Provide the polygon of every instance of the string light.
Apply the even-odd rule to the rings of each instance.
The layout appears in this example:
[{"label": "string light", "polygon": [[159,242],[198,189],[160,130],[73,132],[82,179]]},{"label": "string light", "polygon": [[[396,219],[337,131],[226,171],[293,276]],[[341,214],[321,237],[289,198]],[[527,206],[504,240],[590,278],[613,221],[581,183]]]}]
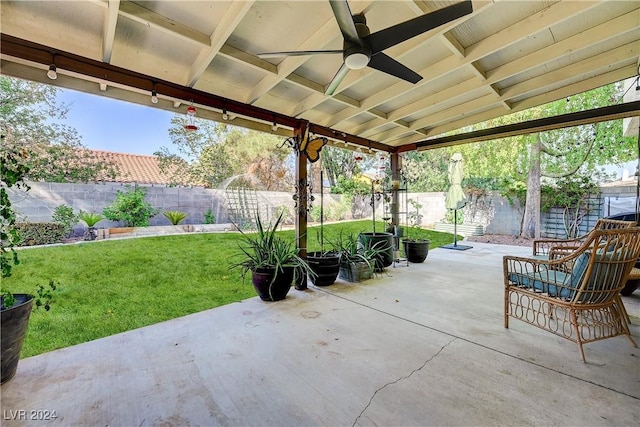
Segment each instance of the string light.
[{"label": "string light", "polygon": [[52,80],[56,80],[57,78],[57,69],[55,65],[53,64],[51,64],[47,73],[48,78],[49,78]]},{"label": "string light", "polygon": [[227,113],[226,109],[223,109],[222,115],[222,119],[226,121],[229,120],[229,115]]},{"label": "string light", "polygon": [[158,102],[157,92],[154,88],[154,90],[152,90],[151,98],[151,102],[154,104],[157,104]]}]

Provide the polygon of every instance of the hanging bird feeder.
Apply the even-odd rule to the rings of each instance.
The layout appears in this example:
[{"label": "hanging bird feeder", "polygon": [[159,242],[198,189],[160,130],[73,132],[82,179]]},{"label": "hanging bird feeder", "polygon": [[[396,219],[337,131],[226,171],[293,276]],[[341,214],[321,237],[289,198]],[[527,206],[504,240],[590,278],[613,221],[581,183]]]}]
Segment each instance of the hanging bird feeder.
[{"label": "hanging bird feeder", "polygon": [[359,148],[354,151],[354,160],[357,162],[361,162],[364,158],[364,156],[361,149]]},{"label": "hanging bird feeder", "polygon": [[191,105],[186,109],[187,119],[187,124],[184,126],[185,130],[190,131],[197,131],[198,129],[197,125],[195,124],[195,120],[197,109],[192,105]]}]

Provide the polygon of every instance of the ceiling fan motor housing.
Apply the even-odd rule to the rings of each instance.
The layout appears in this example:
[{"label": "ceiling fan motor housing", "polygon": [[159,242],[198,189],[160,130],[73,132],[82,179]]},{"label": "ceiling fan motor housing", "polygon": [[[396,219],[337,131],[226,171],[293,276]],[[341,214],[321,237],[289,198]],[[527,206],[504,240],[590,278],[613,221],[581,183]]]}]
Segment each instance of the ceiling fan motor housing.
[{"label": "ceiling fan motor housing", "polygon": [[343,56],[346,66],[350,69],[356,70],[364,68],[368,65],[371,57],[371,50],[362,39],[370,34],[370,30],[366,24],[366,20],[364,15],[358,14],[353,16],[353,20],[362,45],[345,40],[343,47],[344,52]]}]

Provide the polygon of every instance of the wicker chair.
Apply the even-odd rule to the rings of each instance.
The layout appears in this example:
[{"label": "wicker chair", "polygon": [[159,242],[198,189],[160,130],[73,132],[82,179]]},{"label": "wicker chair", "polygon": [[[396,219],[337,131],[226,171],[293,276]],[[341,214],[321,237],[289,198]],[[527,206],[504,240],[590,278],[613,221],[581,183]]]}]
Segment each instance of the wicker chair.
[{"label": "wicker chair", "polygon": [[582,361],[586,362],[582,344],[626,334],[633,346],[638,347],[630,335],[627,316],[619,294],[633,266],[640,254],[640,227],[592,231],[581,245],[564,257],[548,260],[522,257],[504,256],[503,263],[505,294],[504,299],[504,327],[509,328],[509,317],[513,317],[577,343]]},{"label": "wicker chair", "polygon": [[592,232],[596,230],[605,230],[635,227],[636,221],[625,221],[600,218],[596,223],[591,231],[585,235],[571,239],[536,239],[533,243],[533,256],[540,258],[553,258],[555,256],[560,256],[574,250],[587,240]]}]

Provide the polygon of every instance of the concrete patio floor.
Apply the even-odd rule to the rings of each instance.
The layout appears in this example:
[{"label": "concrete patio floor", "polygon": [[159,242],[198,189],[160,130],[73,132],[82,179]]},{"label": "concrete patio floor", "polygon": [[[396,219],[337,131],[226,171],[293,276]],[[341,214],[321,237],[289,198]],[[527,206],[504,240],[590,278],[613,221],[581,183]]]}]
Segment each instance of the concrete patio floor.
[{"label": "concrete patio floor", "polygon": [[[585,345],[586,364],[580,361],[577,345],[514,319],[507,330],[503,328],[502,254],[529,255],[531,248],[472,243],[473,248],[466,251],[432,249],[425,263],[391,268],[379,277],[360,284],[339,282],[329,287],[290,292],[286,300],[269,304],[255,298],[23,360],[14,379],[1,387],[2,425],[121,426],[299,426],[536,425],[637,425],[640,418],[640,352],[624,336]],[[632,336],[640,342],[640,291],[623,299],[632,317]],[[48,422],[35,419],[47,413],[39,411],[55,411],[57,418]]]}]

